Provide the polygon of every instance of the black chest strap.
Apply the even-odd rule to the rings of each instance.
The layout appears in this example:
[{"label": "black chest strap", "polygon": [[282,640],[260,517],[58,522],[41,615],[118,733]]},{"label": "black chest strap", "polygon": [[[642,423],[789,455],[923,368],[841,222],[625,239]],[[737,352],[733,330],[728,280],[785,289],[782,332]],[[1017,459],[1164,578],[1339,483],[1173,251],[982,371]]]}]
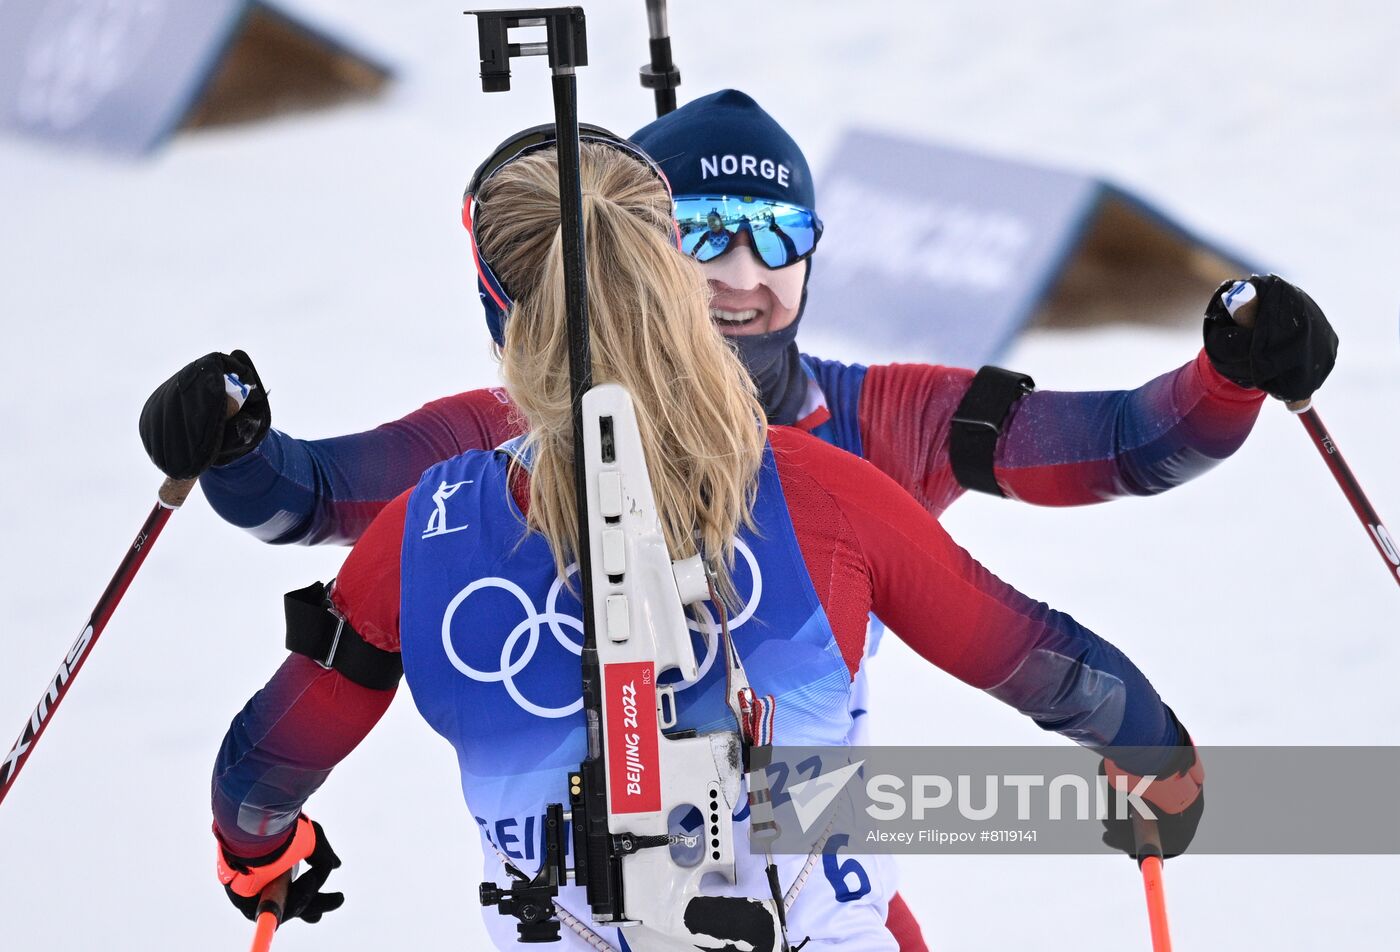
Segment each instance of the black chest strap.
[{"label": "black chest strap", "polygon": [[999,496],[1005,496],[994,475],[994,459],[997,441],[1010,410],[1017,400],[1034,390],[1034,380],[1029,376],[989,365],[979,369],[953,416],[950,431],[949,449],[950,461],[956,480],[964,488]]},{"label": "black chest strap", "polygon": [[400,653],[383,650],[370,644],[332,608],[325,584],[317,582],[302,589],[287,593],[283,598],[287,625],[285,646],[288,650],[308,657],[326,669],[334,669],[354,683],[374,690],[388,690],[394,688],[404,673]]}]

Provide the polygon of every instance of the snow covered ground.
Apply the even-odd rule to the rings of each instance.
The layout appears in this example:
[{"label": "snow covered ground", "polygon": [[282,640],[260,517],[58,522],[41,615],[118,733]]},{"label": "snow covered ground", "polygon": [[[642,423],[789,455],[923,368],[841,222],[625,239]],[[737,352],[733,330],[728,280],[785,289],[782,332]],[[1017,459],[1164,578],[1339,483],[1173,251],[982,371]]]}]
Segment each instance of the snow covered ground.
[{"label": "snow covered ground", "polygon": [[[181,137],[148,164],[115,163],[14,141],[0,141],[0,320],[6,345],[0,462],[0,742],[8,746],[140,523],[159,481],[136,440],[135,417],[149,389],[186,361],[211,349],[247,348],[272,388],[275,425],[298,436],[329,435],[375,425],[437,396],[494,381],[457,209],[463,183],[486,149],[523,123],[550,117],[544,70],[521,67],[511,96],[483,97],[475,80],[475,29],[454,3],[318,0],[303,3],[370,37],[405,68],[402,81],[379,103],[241,129]],[[1318,405],[1378,509],[1400,523],[1396,253],[1400,250],[1400,76],[1393,64],[1400,9],[1389,3],[1277,4],[1184,0],[1109,5],[1085,2],[887,3],[858,8],[887,18],[862,22],[848,3],[675,2],[671,16],[685,99],[728,84],[747,88],[799,137],[817,169],[841,129],[855,123],[1098,171],[1144,191],[1199,228],[1269,263],[1314,293],[1342,336],[1341,360]],[[1296,421],[1271,405],[1243,450],[1211,476],[1161,498],[1057,512],[975,497],[955,506],[945,524],[996,572],[1112,638],[1140,663],[1203,743],[1400,744],[1396,591]],[[336,571],[342,550],[270,549],[223,525],[198,498],[176,515],[0,815],[0,949],[237,949],[251,936],[214,884],[207,771],[229,718],[281,659],[279,593]],[[346,863],[336,878],[349,903],[315,929],[296,923],[278,936],[277,949],[466,949],[484,942],[474,898],[480,859],[448,749],[419,721],[405,692],[375,733],[311,803]],[[1147,947],[1139,878],[1124,859],[950,857],[905,860],[903,889],[934,949]],[[1381,947],[1393,938],[1396,858],[1181,858],[1166,869],[1175,934],[1180,949]],[[889,639],[874,666],[876,736],[889,743],[1036,743],[1041,736],[1020,717],[922,664]],[[1194,323],[1177,331],[1118,329],[1027,333],[1007,360],[1050,388],[1128,387],[1190,359],[1200,343]],[[592,64],[581,73],[582,114],[626,132],[650,118],[650,99],[635,83],[646,42],[641,0],[587,3]],[[857,339],[806,338],[809,351],[876,361]]]}]

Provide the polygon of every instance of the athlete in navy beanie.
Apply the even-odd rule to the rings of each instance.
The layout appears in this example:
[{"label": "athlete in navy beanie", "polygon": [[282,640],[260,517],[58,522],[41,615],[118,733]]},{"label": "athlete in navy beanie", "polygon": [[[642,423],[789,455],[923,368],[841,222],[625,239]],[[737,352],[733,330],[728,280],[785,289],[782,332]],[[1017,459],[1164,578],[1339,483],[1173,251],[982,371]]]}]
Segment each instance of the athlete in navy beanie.
[{"label": "athlete in navy beanie", "polygon": [[[806,210],[815,216],[815,191],[808,163],[794,139],[747,94],[729,88],[697,99],[641,128],[631,138],[658,163],[670,182],[684,229],[683,209],[689,201],[703,218],[709,205],[724,197],[771,202]],[[778,268],[760,258],[747,220],[729,235],[721,234],[724,243],[705,269],[715,295],[712,316],[735,347],[757,385],[771,422],[791,425],[796,420],[807,391],[807,375],[801,364],[795,337],[805,303],[811,251],[821,230],[818,221],[810,243],[797,249],[798,260]],[[733,239],[734,251],[724,247]]]},{"label": "athlete in navy beanie", "polygon": [[[715,194],[751,195],[815,209],[815,191],[807,161],[794,139],[747,94],[728,88],[694,100],[639,129],[630,139],[642,148],[662,167],[676,196],[701,196]],[[745,164],[744,157],[754,160]]]}]

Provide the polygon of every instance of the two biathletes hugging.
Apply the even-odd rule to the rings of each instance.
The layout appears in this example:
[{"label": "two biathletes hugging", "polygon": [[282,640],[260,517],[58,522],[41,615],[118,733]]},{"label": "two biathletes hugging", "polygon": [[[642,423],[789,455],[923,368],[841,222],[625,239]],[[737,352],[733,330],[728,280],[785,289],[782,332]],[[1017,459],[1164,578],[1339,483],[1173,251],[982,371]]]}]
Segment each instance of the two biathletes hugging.
[{"label": "two biathletes hugging", "polygon": [[[936,520],[968,488],[1038,505],[1071,506],[1164,492],[1204,473],[1242,446],[1267,396],[1296,400],[1317,390],[1333,367],[1338,339],[1312,298],[1277,276],[1253,276],[1258,318],[1240,327],[1206,288],[1203,350],[1132,391],[1038,391],[1024,374],[917,364],[866,367],[802,353],[795,342],[822,231],[809,165],[793,138],[747,95],[728,89],[696,100],[624,138],[585,128],[581,164],[595,382],[618,382],[632,394],[671,558],[702,554],[728,593],[763,593],[736,616],[732,637],[756,692],[775,696],[774,744],[854,744],[876,700],[864,674],[873,614],[927,661],[1089,749],[1138,748],[1133,762],[1104,762],[1109,776],[1158,777],[1148,789],[1168,857],[1187,849],[1203,811],[1204,766],[1182,721],[1123,652],[1064,613],[1017,592],[952,542]],[[158,386],[141,413],[140,433],[152,460],[171,477],[198,477],[222,518],[270,543],[355,544],[335,581],[296,592],[308,632],[288,632],[294,650],[234,719],[214,761],[212,808],[221,882],[233,904],[251,917],[261,888],[300,862],[286,912],[312,923],[344,900],[323,887],[340,860],[302,806],[381,717],[404,679],[422,716],[456,748],[470,818],[480,830],[487,877],[506,884],[505,861],[531,872],[539,853],[521,842],[585,754],[577,630],[566,625],[504,652],[524,612],[579,616],[573,577],[561,587],[576,535],[555,155],[547,134],[517,134],[484,158],[463,207],[504,386],[448,395],[376,430],[308,441],[272,429],[266,388],[247,353],[209,353]],[[815,876],[794,890],[803,857],[779,858],[789,935],[810,938],[810,950],[924,949],[923,938],[886,857],[862,858],[870,885],[857,896]],[[678,726],[704,728],[725,720],[722,664],[676,688]],[[565,948],[622,948],[618,929],[593,925],[580,887],[565,886],[558,897]],[[732,896],[769,896],[761,864],[741,856]],[[345,622],[333,664],[324,668],[317,617]],[[499,946],[514,948],[513,921],[489,913],[486,926]],[[1126,821],[1106,820],[1106,843],[1133,852]],[[243,405],[226,419],[230,393]]]}]

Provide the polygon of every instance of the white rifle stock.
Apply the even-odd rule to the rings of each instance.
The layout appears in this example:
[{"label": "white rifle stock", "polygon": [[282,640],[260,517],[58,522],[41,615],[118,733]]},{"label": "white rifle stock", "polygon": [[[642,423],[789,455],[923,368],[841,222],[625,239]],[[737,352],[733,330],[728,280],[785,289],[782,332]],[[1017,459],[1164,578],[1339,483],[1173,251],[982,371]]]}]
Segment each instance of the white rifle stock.
[{"label": "white rifle stock", "polygon": [[[677,707],[672,689],[657,682],[662,673],[674,669],[686,680],[699,677],[699,665],[683,606],[707,600],[710,591],[700,556],[673,563],[662,531],[631,397],[621,386],[606,383],[590,390],[583,399],[585,463],[598,659],[602,682],[601,733],[609,828],[621,868],[622,915],[636,926],[627,931],[629,945],[638,950],[696,949],[700,919],[691,907],[706,874],[717,873],[730,883],[735,881],[733,810],[739,805],[743,773],[742,742],[737,730],[701,734],[674,731]],[[675,808],[693,806],[701,813],[701,860],[693,866],[679,866],[669,850],[668,819]],[[744,906],[748,916],[764,908],[770,921],[758,934],[772,935],[775,949],[784,941],[774,903],[755,901]]]}]

